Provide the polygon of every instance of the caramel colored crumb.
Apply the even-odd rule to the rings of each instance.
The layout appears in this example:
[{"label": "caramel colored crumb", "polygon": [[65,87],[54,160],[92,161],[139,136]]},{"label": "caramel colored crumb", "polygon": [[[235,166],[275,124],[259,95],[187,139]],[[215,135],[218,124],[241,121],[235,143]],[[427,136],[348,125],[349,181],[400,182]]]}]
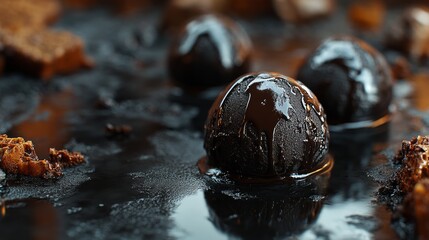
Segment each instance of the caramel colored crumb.
[{"label": "caramel colored crumb", "polygon": [[82,40],[78,37],[69,32],[61,31],[43,30],[23,29],[16,32],[7,31],[7,30],[0,31],[0,41],[4,46],[5,57],[8,68],[25,73],[29,75],[47,80],[56,74],[67,74],[82,68],[91,66],[91,62],[86,57],[84,53]]},{"label": "caramel colored crumb", "polygon": [[385,13],[385,7],[382,1],[366,0],[363,1],[358,1],[352,4],[349,9],[348,14],[349,19],[352,25],[357,28],[365,30],[375,30],[379,29],[383,21]]},{"label": "caramel colored crumb", "polygon": [[0,166],[5,173],[17,174],[36,177],[49,178],[55,178],[62,175],[62,168],[76,165],[84,162],[84,158],[80,153],[74,152],[71,153],[65,150],[58,151],[54,149],[50,149],[50,160],[39,160],[39,159],[35,151],[33,143],[30,141],[25,141],[22,137],[14,138],[10,138],[4,134],[0,136]]}]

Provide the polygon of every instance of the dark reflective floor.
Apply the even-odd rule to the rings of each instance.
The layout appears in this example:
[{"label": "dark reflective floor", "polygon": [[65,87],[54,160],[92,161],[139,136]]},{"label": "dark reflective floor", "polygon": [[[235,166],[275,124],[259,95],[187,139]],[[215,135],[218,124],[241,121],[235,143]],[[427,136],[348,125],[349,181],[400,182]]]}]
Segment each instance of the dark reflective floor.
[{"label": "dark reflective floor", "polygon": [[[416,135],[428,134],[428,97],[423,90],[410,97],[412,89],[428,89],[429,77],[423,74],[417,80],[397,83],[391,123],[379,129],[332,135],[331,154],[336,158],[330,179],[318,184],[305,182],[296,188],[264,189],[218,188],[199,174],[196,163],[203,155],[202,127],[208,109],[219,89],[196,93],[176,87],[169,81],[165,68],[165,52],[168,40],[161,40],[149,47],[139,46],[133,38],[135,29],[156,17],[154,12],[127,18],[116,17],[102,10],[67,12],[56,27],[71,30],[85,39],[88,53],[98,65],[93,70],[56,78],[47,84],[11,74],[0,78],[0,129],[12,136],[21,136],[34,142],[41,157],[47,156],[49,147],[66,148],[83,153],[87,158],[87,164],[66,170],[65,175],[56,182],[10,175],[3,183],[0,224],[1,239],[217,239],[240,238],[361,239],[397,239],[390,225],[390,213],[374,201],[374,194],[378,186],[368,173],[373,168],[385,163],[388,156],[398,149],[401,141]],[[344,12],[339,11],[332,18],[300,29],[286,26],[274,18],[242,22],[255,42],[253,70],[277,71],[293,77],[300,61],[321,38],[338,33],[352,33],[344,19]],[[105,123],[129,124],[134,129],[129,137],[108,137],[104,131]],[[96,104],[105,99],[115,100],[113,106],[107,109],[99,109]],[[369,34],[368,38],[377,42],[380,36]]]}]

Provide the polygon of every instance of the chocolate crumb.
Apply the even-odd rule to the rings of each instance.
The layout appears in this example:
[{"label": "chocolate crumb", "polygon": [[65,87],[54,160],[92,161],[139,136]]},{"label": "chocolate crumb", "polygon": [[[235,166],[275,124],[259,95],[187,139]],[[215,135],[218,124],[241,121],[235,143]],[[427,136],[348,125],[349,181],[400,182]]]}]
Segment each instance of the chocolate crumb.
[{"label": "chocolate crumb", "polygon": [[57,163],[61,165],[61,167],[65,168],[78,165],[83,163],[85,162],[84,157],[81,153],[77,152],[70,152],[66,150],[57,150],[54,148],[50,148],[49,152],[50,156],[50,162],[53,163]]},{"label": "chocolate crumb", "polygon": [[105,127],[106,132],[111,135],[120,135],[125,136],[129,135],[132,131],[132,127],[128,125],[115,125],[108,123]]}]

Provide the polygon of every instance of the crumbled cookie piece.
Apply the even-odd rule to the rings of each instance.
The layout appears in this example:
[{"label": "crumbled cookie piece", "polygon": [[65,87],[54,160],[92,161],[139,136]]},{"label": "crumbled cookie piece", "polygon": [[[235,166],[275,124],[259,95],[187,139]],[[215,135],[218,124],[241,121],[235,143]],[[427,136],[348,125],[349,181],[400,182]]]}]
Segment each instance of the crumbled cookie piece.
[{"label": "crumbled cookie piece", "polygon": [[21,0],[1,0],[0,9],[0,28],[9,29],[7,30],[16,31],[22,29],[23,27],[27,28],[40,29],[45,27],[50,24],[55,22],[58,18],[61,12],[61,5],[58,0],[39,0],[35,1]]},{"label": "crumbled cookie piece", "polygon": [[66,74],[71,73],[85,67],[91,67],[91,61],[85,56],[83,43],[81,39],[71,33],[63,31],[59,31],[45,30],[37,31],[30,29],[23,29],[16,32],[11,32],[6,30],[0,31],[0,41],[4,46],[4,53],[6,61],[6,68],[27,74],[29,75],[47,80],[58,74]]},{"label": "crumbled cookie piece", "polygon": [[50,160],[39,160],[39,159],[35,151],[33,143],[30,141],[25,141],[22,137],[10,138],[4,134],[0,136],[0,168],[7,173],[24,175],[29,176],[47,178],[55,178],[62,175],[62,168],[78,165],[84,162],[84,157],[79,152],[69,152],[66,150],[60,150],[50,149]]},{"label": "crumbled cookie piece", "polygon": [[0,166],[6,173],[19,174],[38,177],[49,178],[61,176],[61,168],[59,164],[53,164],[46,160],[39,160],[37,156],[32,141],[26,141],[22,138],[8,138],[7,135],[0,135],[0,157],[1,159]]}]

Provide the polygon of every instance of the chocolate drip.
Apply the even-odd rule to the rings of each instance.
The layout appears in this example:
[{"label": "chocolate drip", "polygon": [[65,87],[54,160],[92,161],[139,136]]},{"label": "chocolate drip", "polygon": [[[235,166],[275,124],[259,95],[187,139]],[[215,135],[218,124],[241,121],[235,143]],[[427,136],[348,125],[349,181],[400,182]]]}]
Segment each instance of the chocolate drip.
[{"label": "chocolate drip", "polygon": [[265,132],[267,139],[268,156],[269,166],[268,173],[274,173],[273,141],[277,126],[281,118],[289,120],[289,110],[294,110],[290,103],[290,100],[284,89],[279,86],[277,82],[279,80],[268,74],[259,74],[253,81],[248,84],[246,91],[249,95],[249,97],[239,134],[241,136],[246,134],[247,123],[249,122],[253,123],[255,127],[261,134]]}]

